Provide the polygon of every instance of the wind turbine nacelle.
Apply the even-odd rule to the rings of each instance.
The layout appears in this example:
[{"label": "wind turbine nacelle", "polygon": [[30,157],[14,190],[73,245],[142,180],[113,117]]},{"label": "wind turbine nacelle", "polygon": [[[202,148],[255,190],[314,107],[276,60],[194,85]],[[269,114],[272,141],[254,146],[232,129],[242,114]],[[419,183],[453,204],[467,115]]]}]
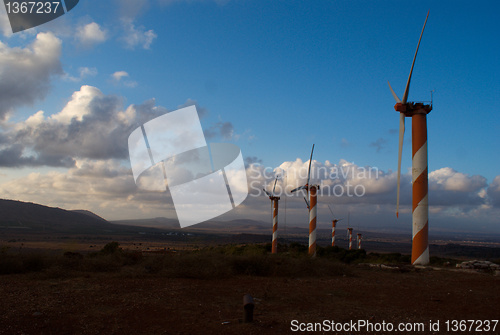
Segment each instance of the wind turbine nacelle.
[{"label": "wind turbine nacelle", "polygon": [[419,103],[410,102],[405,103],[407,104],[399,103],[394,104],[394,108],[397,112],[404,113],[406,117],[410,117],[414,115],[415,114],[428,114],[432,109],[432,105],[428,105],[423,103],[417,102]]},{"label": "wind turbine nacelle", "polygon": [[399,112],[405,113],[407,110],[407,104],[404,104],[400,102],[399,102],[394,105],[394,109]]}]

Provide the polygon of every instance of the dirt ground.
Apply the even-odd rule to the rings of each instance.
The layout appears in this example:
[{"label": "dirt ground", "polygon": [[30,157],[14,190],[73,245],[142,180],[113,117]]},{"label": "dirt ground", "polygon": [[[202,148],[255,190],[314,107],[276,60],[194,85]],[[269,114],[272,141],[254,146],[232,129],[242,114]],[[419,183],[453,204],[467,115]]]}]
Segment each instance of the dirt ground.
[{"label": "dirt ground", "polygon": [[[371,323],[393,323],[395,328],[400,323],[424,323],[423,331],[392,332],[403,334],[457,334],[461,332],[446,332],[445,325],[446,320],[498,320],[500,316],[500,277],[482,273],[468,273],[446,270],[420,270],[403,273],[371,268],[352,267],[352,275],[326,278],[286,278],[242,276],[216,280],[166,278],[155,275],[138,278],[122,273],[93,273],[78,277],[52,279],[30,274],[0,276],[0,334],[279,334],[294,333],[291,328],[293,319],[297,323],[312,323],[330,320],[340,324],[364,320]],[[243,294],[252,294],[255,302],[254,323],[243,323]],[[337,334],[384,334],[389,332],[358,329],[338,332],[324,328],[322,333]],[[429,324],[440,320],[440,331],[431,331]],[[482,333],[500,334],[500,324],[495,331]]]}]

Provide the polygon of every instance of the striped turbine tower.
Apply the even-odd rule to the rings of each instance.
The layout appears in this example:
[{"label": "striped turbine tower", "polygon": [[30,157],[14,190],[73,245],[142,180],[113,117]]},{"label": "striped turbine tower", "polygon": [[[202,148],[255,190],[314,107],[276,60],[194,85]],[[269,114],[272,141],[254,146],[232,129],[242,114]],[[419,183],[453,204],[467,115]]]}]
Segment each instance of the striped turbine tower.
[{"label": "striped turbine tower", "polygon": [[273,197],[272,201],[273,203],[273,224],[272,245],[272,252],[273,254],[277,253],[277,249],[278,239],[277,241],[278,234],[277,229],[278,231],[278,203],[280,198],[278,197]]},{"label": "striped turbine tower", "polygon": [[309,185],[312,159],[314,148],[314,144],[313,144],[310,157],[309,164],[307,181],[305,185],[296,188],[291,191],[292,193],[301,190],[306,190],[309,196],[309,203],[306,198],[305,198],[309,211],[309,247],[308,252],[310,256],[315,257],[316,255],[316,232],[317,210],[317,192],[319,189],[319,185]]},{"label": "striped turbine tower", "polygon": [[317,185],[313,185],[309,187],[310,202],[309,215],[309,247],[308,252],[312,257],[316,256],[316,232],[317,210],[317,189],[320,187]]},{"label": "striped turbine tower", "polygon": [[361,249],[361,246],[362,234],[358,233],[357,235],[358,249]]},{"label": "striped turbine tower", "polygon": [[280,197],[275,196],[274,191],[275,191],[276,183],[278,179],[278,177],[276,177],[272,193],[267,192],[264,188],[264,191],[268,196],[271,201],[272,208],[273,222],[272,246],[272,252],[273,254],[277,253],[278,239],[278,206],[280,198]]},{"label": "striped turbine tower", "polygon": [[333,217],[332,224],[332,247],[336,246],[335,245],[335,234],[336,226],[337,222],[341,221],[343,219],[335,219],[335,216],[330,206],[328,204],[328,207]]},{"label": "striped turbine tower", "polygon": [[332,220],[332,244],[331,244],[333,248],[335,245],[335,232],[336,224],[337,220]]},{"label": "striped turbine tower", "polygon": [[353,228],[347,228],[348,232],[349,244],[349,250],[352,250],[352,236]]},{"label": "striped turbine tower", "polygon": [[403,143],[405,128],[405,117],[412,117],[412,183],[413,187],[412,196],[412,211],[413,231],[412,254],[411,261],[414,265],[418,264],[425,265],[429,263],[428,235],[428,173],[427,150],[427,127],[426,116],[432,109],[432,101],[429,106],[423,103],[407,102],[412,73],[420,43],[429,14],[428,12],[422,29],[405,90],[402,101],[395,93],[390,84],[388,84],[393,96],[397,103],[394,107],[396,111],[400,112],[399,148],[398,161],[397,190],[397,205],[396,214],[399,214],[400,183],[401,169],[401,160]]}]

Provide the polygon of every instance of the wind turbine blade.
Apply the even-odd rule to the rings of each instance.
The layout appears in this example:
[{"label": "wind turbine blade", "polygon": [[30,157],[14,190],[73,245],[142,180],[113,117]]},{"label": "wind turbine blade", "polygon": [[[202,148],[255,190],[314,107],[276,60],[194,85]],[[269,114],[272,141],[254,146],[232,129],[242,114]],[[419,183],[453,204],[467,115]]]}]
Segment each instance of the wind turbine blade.
[{"label": "wind turbine blade", "polygon": [[301,186],[296,188],[292,190],[291,189],[291,193],[301,190],[306,188],[306,186]]},{"label": "wind turbine blade", "polygon": [[399,211],[400,189],[401,167],[402,154],[404,137],[405,127],[405,115],[402,113],[400,113],[400,119],[399,140],[398,161],[397,183],[397,203],[396,214],[398,218]]},{"label": "wind turbine blade", "polygon": [[273,188],[272,194],[274,195],[275,188],[278,178],[278,176],[276,176],[275,182]]},{"label": "wind turbine blade", "polygon": [[430,11],[428,11],[420,36],[417,46],[417,47],[413,60],[410,73],[408,79],[404,94],[403,97],[402,102],[404,105],[407,101],[412,73],[417,55],[422,36],[424,31],[425,27],[429,14]]},{"label": "wind turbine blade", "polygon": [[397,95],[394,91],[388,80],[387,82],[393,96],[397,103],[401,103],[401,101]]},{"label": "wind turbine blade", "polygon": [[314,148],[314,144],[313,144],[311,153],[309,162],[308,175],[307,181],[306,185],[309,185],[310,178],[310,174],[312,159]]},{"label": "wind turbine blade", "polygon": [[328,207],[333,217],[335,218],[335,216],[329,205],[328,206]]},{"label": "wind turbine blade", "polygon": [[309,209],[309,205],[310,206],[308,201],[307,200],[305,196],[304,199],[308,209]]},{"label": "wind turbine blade", "polygon": [[264,189],[263,190],[270,198],[271,196],[271,194]]}]

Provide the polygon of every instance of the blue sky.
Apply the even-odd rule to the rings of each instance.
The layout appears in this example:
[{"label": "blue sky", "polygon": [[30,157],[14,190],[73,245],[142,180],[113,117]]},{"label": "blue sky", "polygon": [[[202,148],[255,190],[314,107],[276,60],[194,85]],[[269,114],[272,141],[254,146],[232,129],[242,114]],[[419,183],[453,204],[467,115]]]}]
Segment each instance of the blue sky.
[{"label": "blue sky", "polygon": [[[361,167],[375,167],[388,176],[396,170],[398,114],[394,110],[394,101],[387,85],[388,79],[399,96],[403,93],[420,32],[428,9],[430,13],[415,66],[409,101],[430,100],[430,91],[434,90],[434,108],[428,117],[429,171],[434,173],[436,205],[434,216],[444,230],[454,221],[460,221],[462,230],[473,230],[467,222],[480,221],[484,231],[500,231],[498,219],[500,186],[498,148],[500,125],[497,114],[500,89],[498,56],[500,52],[498,18],[500,6],[496,1],[314,1],[173,0],[107,1],[81,0],[78,6],[63,17],[25,32],[12,34],[4,10],[0,9],[2,53],[0,79],[3,83],[28,81],[26,99],[1,106],[4,140],[0,171],[0,187],[5,197],[67,208],[86,207],[110,219],[124,218],[119,209],[124,201],[141,208],[136,217],[166,216],[158,199],[148,202],[126,187],[129,197],[117,204],[111,200],[113,193],[103,193],[109,201],[94,202],[78,192],[72,198],[67,181],[83,166],[101,166],[127,179],[127,159],[111,150],[99,154],[66,150],[78,167],[53,162],[55,150],[22,140],[23,149],[16,164],[7,162],[20,133],[14,133],[29,117],[42,110],[46,119],[61,112],[75,97],[75,92],[92,97],[100,94],[118,114],[131,106],[158,106],[171,110],[194,102],[205,111],[201,119],[203,127],[221,130],[213,140],[237,143],[245,157],[252,157],[264,166],[274,168],[286,162],[307,161],[312,143],[316,144],[314,159],[321,165],[327,161],[337,165],[342,159]],[[6,69],[16,63],[11,56],[18,50],[30,51],[39,33],[51,35],[44,42],[52,58],[44,65],[47,73],[39,69],[39,59],[33,58],[33,71],[40,77],[35,82],[20,74]],[[268,199],[250,199],[226,218],[250,217],[267,220]],[[395,187],[388,191],[374,191],[370,206],[377,206],[382,223],[392,219]],[[408,118],[403,155],[403,174],[411,168],[411,123]],[[356,199],[323,199],[335,205],[339,213],[356,212]],[[300,215],[307,216],[300,199],[291,199]],[[34,192],[42,183],[32,173],[38,173],[51,187],[43,185],[43,192]],[[370,217],[374,209],[370,208],[358,216]],[[98,90],[81,90],[85,84]],[[95,190],[89,178],[84,184]],[[322,223],[328,222],[326,210]],[[53,178],[63,178],[59,185]],[[42,151],[48,158],[40,159]]]}]

